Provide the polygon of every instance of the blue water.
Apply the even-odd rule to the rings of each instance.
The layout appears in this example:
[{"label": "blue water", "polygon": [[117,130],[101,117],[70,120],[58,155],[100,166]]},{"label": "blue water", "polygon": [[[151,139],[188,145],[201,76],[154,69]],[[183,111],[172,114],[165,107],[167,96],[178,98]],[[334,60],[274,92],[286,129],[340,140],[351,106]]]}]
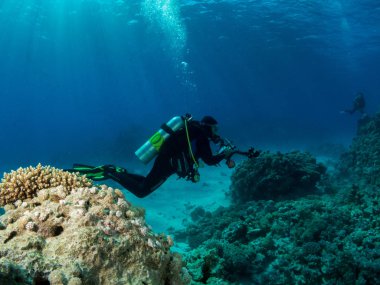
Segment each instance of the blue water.
[{"label": "blue water", "polygon": [[261,148],[299,148],[306,145],[333,142],[348,144],[354,135],[359,115],[348,116],[339,114],[340,109],[349,108],[357,91],[363,91],[367,101],[367,112],[371,114],[378,111],[380,103],[380,3],[376,1],[292,1],[181,1],[159,0],[131,1],[26,0],[22,1],[0,0],[0,91],[2,106],[0,116],[2,128],[0,146],[1,172],[39,162],[60,167],[70,166],[72,162],[103,163],[123,162],[125,166],[137,163],[133,153],[160,125],[174,115],[189,112],[198,118],[208,113],[219,119],[221,132],[242,145],[252,145]]}]

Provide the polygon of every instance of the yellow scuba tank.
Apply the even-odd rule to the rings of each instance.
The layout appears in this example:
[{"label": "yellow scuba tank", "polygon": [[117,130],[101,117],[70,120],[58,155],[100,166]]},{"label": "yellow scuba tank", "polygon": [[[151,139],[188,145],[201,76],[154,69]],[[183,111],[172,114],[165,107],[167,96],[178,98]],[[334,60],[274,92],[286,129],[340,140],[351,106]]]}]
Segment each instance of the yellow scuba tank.
[{"label": "yellow scuba tank", "polygon": [[190,120],[192,116],[188,115],[183,116],[185,117],[180,116],[176,116],[171,119],[166,123],[162,125],[160,129],[146,142],[135,152],[135,155],[145,164],[149,163],[158,153],[162,145],[167,138],[176,131],[184,127],[184,120]]}]

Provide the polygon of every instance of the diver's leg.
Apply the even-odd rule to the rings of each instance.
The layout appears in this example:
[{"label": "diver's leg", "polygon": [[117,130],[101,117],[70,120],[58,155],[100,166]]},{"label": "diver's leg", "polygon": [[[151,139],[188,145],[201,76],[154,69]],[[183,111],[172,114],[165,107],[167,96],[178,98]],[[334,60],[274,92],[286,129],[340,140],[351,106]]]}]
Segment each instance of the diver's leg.
[{"label": "diver's leg", "polygon": [[151,171],[146,177],[140,175],[127,173],[128,172],[113,172],[107,173],[107,176],[121,185],[136,196],[140,198],[146,197],[160,186],[166,181],[168,177],[174,173],[172,169],[168,159],[163,158],[159,156],[156,160]]},{"label": "diver's leg", "polygon": [[152,169],[151,170],[148,175],[147,175],[143,184],[142,192],[141,193],[145,196],[149,195],[150,194],[162,185],[171,175],[175,173],[169,161],[169,159],[163,158],[162,160],[159,156],[155,162]]},{"label": "diver's leg", "polygon": [[144,185],[145,178],[144,176],[136,175],[137,174],[123,173],[108,173],[107,176],[111,179],[118,183],[136,196],[140,198],[144,197],[145,196],[139,193],[143,192],[141,190],[143,183]]}]

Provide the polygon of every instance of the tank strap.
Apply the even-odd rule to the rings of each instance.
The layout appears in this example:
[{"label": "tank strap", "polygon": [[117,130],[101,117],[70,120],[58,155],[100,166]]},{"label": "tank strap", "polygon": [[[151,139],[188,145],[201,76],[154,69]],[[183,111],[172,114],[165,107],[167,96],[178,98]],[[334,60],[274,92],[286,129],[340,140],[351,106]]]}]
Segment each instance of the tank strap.
[{"label": "tank strap", "polygon": [[162,129],[169,134],[172,135],[175,133],[166,123],[165,123],[161,125],[161,129]]}]

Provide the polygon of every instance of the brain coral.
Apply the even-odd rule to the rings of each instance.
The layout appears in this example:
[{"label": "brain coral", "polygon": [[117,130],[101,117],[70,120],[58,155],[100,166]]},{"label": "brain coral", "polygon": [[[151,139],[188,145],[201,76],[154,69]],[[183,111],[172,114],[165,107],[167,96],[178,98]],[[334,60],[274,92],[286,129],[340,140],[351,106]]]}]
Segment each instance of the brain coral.
[{"label": "brain coral", "polygon": [[179,256],[170,252],[170,248],[173,243],[170,237],[153,233],[149,226],[145,222],[143,209],[133,207],[124,197],[121,191],[105,186],[72,188],[69,193],[63,186],[51,187],[47,182],[48,188],[39,190],[34,197],[25,201],[7,205],[5,214],[0,217],[0,284],[49,284],[53,285],[64,284],[72,285],[123,284],[152,284],[156,285],[165,284],[187,284],[189,280],[186,274],[182,269],[182,264]]},{"label": "brain coral", "polygon": [[12,171],[11,173],[5,173],[1,183],[0,184],[0,206],[12,203],[18,200],[22,200],[35,197],[39,190],[52,187],[63,186],[67,194],[73,189],[79,187],[88,187],[92,185],[91,181],[85,177],[81,176],[48,166],[42,166],[38,163],[37,167],[20,168],[16,171]]},{"label": "brain coral", "polygon": [[310,153],[295,151],[288,153],[275,153],[265,152],[255,159],[248,160],[239,165],[231,178],[232,182],[231,189],[232,200],[237,203],[260,199],[269,199],[276,200],[287,197],[292,197],[304,194],[311,193],[315,190],[316,184],[321,178],[327,168],[321,164],[317,163],[315,158]]}]

